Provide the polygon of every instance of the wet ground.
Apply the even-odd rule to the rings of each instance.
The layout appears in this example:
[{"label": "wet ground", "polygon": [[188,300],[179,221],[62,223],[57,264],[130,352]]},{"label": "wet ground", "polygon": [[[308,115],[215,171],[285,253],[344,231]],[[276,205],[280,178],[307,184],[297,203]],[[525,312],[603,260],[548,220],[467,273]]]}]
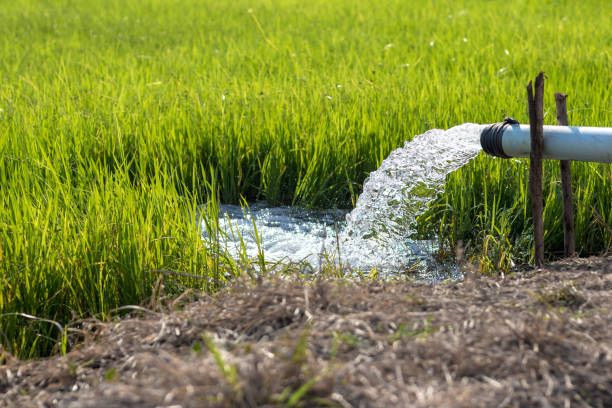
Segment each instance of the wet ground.
[{"label": "wet ground", "polygon": [[187,300],[188,296],[162,306],[133,310],[133,316],[107,323],[88,321],[81,324],[82,344],[65,355],[37,361],[20,362],[5,356],[0,369],[0,406],[135,407],[267,406],[281,405],[296,406],[380,407],[401,406],[430,407],[612,407],[612,256],[558,262],[541,269],[495,278],[481,277],[468,273],[462,283],[448,283],[323,281],[319,282],[287,281],[241,282],[213,297]]}]

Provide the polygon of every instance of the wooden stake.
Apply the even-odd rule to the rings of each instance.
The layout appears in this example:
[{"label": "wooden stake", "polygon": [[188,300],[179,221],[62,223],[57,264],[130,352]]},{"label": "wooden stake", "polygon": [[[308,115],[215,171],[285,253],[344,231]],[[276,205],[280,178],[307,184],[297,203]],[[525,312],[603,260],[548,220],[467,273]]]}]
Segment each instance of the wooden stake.
[{"label": "wooden stake", "polygon": [[[574,217],[573,196],[571,178],[571,162],[568,160],[561,160],[560,165],[562,186],[563,206],[564,245],[564,257],[573,257],[575,254]],[[557,114],[557,125],[568,126],[568,120],[566,102],[567,94],[555,93],[556,108]]]},{"label": "wooden stake", "polygon": [[540,72],[535,81],[535,98],[531,80],[527,87],[527,92],[529,109],[531,144],[530,161],[530,176],[529,180],[532,208],[532,214],[534,231],[535,261],[536,266],[541,267],[544,263],[544,244],[543,213],[542,172],[543,129],[543,105],[544,83],[544,73]]}]

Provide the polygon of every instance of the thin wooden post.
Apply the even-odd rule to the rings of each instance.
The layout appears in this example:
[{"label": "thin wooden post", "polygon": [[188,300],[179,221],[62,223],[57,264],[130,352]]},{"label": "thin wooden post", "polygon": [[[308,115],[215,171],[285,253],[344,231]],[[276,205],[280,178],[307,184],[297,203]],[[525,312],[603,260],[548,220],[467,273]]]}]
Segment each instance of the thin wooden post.
[{"label": "thin wooden post", "polygon": [[[573,257],[575,254],[574,217],[573,198],[571,175],[571,162],[568,160],[561,160],[560,164],[562,188],[563,206],[564,247],[564,257]],[[555,93],[556,108],[557,114],[557,125],[568,126],[568,120],[566,102],[567,94]]]},{"label": "thin wooden post", "polygon": [[543,211],[542,174],[543,127],[543,105],[544,83],[544,73],[540,72],[535,81],[535,97],[531,80],[527,87],[527,91],[529,110],[531,143],[530,162],[530,176],[529,180],[532,208],[532,214],[534,231],[535,261],[536,266],[541,267],[544,263],[544,244]]}]

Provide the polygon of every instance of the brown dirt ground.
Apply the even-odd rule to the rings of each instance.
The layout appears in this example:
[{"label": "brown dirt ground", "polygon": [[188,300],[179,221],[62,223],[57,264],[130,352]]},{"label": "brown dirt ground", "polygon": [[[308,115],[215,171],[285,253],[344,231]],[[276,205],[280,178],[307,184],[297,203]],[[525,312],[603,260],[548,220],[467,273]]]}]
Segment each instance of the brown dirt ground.
[{"label": "brown dirt ground", "polygon": [[6,356],[0,368],[0,407],[166,407],[303,405],[308,406],[371,407],[409,406],[420,407],[612,407],[612,256],[558,262],[541,269],[495,278],[467,276],[464,282],[436,284],[410,282],[266,281],[255,284],[241,282],[213,297],[202,298],[174,310],[137,312],[109,323],[87,321],[81,323],[82,344],[65,355],[34,361],[18,361]]}]

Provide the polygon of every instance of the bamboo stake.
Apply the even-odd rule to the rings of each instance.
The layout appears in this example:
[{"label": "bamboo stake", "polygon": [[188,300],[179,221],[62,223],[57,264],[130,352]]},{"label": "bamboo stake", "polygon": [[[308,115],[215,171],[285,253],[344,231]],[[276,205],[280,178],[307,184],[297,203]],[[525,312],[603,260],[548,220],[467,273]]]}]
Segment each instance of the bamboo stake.
[{"label": "bamboo stake", "polygon": [[[573,257],[575,254],[574,217],[573,196],[571,178],[571,162],[568,160],[561,160],[560,165],[562,186],[563,206],[564,247],[564,257]],[[555,93],[556,108],[557,114],[557,125],[568,126],[568,120],[566,102],[567,94]]]},{"label": "bamboo stake", "polygon": [[543,105],[544,83],[544,73],[540,72],[535,81],[535,97],[531,80],[527,87],[527,91],[529,111],[531,138],[530,167],[530,176],[529,180],[532,208],[532,215],[534,231],[535,259],[536,266],[541,267],[544,263],[544,244],[543,213],[542,172],[543,127]]}]

